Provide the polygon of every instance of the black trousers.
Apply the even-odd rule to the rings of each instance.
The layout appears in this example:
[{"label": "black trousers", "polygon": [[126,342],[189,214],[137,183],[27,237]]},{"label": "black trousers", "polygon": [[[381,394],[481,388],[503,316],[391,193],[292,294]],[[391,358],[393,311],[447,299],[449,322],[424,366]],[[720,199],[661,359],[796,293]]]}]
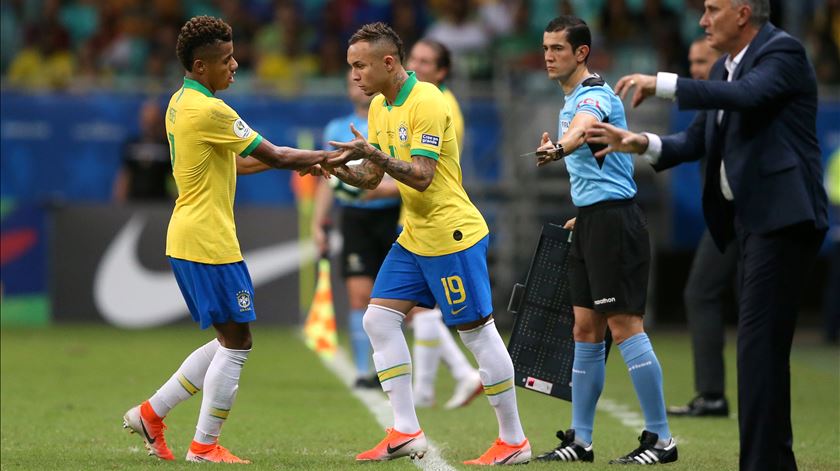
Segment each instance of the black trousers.
[{"label": "black trousers", "polygon": [[825,230],[816,230],[811,223],[794,225],[766,234],[752,233],[739,224],[736,218],[735,227],[740,251],[738,343],[737,347],[739,431],[740,435],[740,471],[797,470],[792,445],[790,394],[790,354],[800,296],[825,235]]},{"label": "black trousers", "polygon": [[727,292],[733,288],[738,263],[738,247],[735,241],[730,242],[723,253],[719,251],[707,229],[703,234],[696,250],[684,293],[687,319],[692,341],[695,389],[698,394],[725,394],[725,373],[723,353],[724,343],[724,314],[736,309],[731,298],[727,297]]}]

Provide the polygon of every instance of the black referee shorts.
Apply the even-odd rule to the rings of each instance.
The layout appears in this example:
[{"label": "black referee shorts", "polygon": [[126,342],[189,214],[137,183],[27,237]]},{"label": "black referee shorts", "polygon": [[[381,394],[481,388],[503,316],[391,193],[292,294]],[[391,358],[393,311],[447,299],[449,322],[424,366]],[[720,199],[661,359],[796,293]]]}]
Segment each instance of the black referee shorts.
[{"label": "black referee shorts", "polygon": [[643,315],[645,310],[650,261],[650,249],[646,218],[633,199],[602,202],[579,208],[569,258],[569,269],[571,300],[573,306],[586,307],[602,313],[627,313]]},{"label": "black referee shorts", "polygon": [[371,209],[348,207],[343,207],[341,211],[341,221],[340,228],[343,239],[343,246],[341,256],[341,273],[344,278],[355,276],[368,276],[375,279],[380,267],[397,237],[397,230],[400,214],[400,205],[394,207]]}]

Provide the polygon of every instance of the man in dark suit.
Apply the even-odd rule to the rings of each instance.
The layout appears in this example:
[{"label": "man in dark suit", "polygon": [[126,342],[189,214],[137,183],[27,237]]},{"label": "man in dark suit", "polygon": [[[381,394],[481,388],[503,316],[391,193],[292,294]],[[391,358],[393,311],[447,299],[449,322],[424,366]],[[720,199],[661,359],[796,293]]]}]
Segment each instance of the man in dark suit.
[{"label": "man in dark suit", "polygon": [[709,82],[686,79],[663,73],[653,76],[634,74],[620,79],[615,90],[624,96],[634,86],[633,107],[652,95],[675,98],[681,109],[703,109],[685,132],[661,138],[652,134],[637,134],[602,123],[589,129],[588,142],[607,146],[597,154],[626,151],[644,154],[661,171],[658,161],[695,160],[706,153],[708,159],[703,198],[705,220],[718,248],[722,250],[730,239],[736,238],[740,252],[739,269],[738,385],[741,470],[795,470],[790,413],[790,351],[800,295],[827,229],[827,204],[816,132],[817,89],[814,71],[800,42],[769,23],[769,0],[705,0],[705,12],[700,21],[712,46],[726,53],[713,67]]}]

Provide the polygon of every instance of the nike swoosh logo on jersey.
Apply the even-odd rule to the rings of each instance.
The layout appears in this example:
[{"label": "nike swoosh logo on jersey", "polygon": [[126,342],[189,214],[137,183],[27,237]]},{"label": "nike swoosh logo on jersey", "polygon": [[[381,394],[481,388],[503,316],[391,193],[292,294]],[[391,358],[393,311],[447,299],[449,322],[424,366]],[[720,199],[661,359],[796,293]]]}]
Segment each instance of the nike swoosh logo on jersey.
[{"label": "nike swoosh logo on jersey", "polygon": [[517,451],[500,461],[496,460],[494,460],[494,464],[506,464],[508,461],[517,456],[521,453],[521,451]]},{"label": "nike swoosh logo on jersey", "polygon": [[[169,270],[165,271],[149,270],[142,265],[138,257],[138,244],[145,222],[143,216],[134,216],[117,235],[105,251],[97,269],[94,281],[94,300],[98,309],[106,320],[119,327],[138,328],[162,325],[184,317],[188,312],[173,273]],[[250,251],[242,254],[247,261],[253,284],[256,287],[288,274],[297,272],[301,263],[313,260],[315,256],[314,245],[293,240]]]},{"label": "nike swoosh logo on jersey", "polygon": [[468,307],[466,306],[464,306],[459,309],[451,311],[451,315],[455,316],[456,315],[460,313],[462,311]]},{"label": "nike swoosh logo on jersey", "polygon": [[411,439],[393,448],[392,448],[389,443],[386,448],[388,454],[392,454],[397,451],[404,447],[415,440],[417,438],[411,438]]},{"label": "nike swoosh logo on jersey", "polygon": [[149,444],[154,444],[156,440],[151,437],[147,431],[144,424],[142,417],[141,417],[139,421],[140,421],[141,428]]}]

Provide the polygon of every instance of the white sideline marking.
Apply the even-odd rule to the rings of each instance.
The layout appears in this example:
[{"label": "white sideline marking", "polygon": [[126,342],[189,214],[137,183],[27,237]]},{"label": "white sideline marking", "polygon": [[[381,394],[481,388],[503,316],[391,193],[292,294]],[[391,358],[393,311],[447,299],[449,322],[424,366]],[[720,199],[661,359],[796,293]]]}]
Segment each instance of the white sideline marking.
[{"label": "white sideline marking", "polygon": [[[351,392],[372,414],[383,428],[391,426],[392,418],[392,412],[389,402],[379,390],[363,389],[354,387],[355,378],[353,372],[355,368],[349,360],[344,350],[339,348],[331,361],[321,357],[323,363],[334,375],[340,379]],[[411,460],[418,468],[431,471],[456,471],[443,458],[437,446],[426,435],[428,450],[422,459]]]}]

